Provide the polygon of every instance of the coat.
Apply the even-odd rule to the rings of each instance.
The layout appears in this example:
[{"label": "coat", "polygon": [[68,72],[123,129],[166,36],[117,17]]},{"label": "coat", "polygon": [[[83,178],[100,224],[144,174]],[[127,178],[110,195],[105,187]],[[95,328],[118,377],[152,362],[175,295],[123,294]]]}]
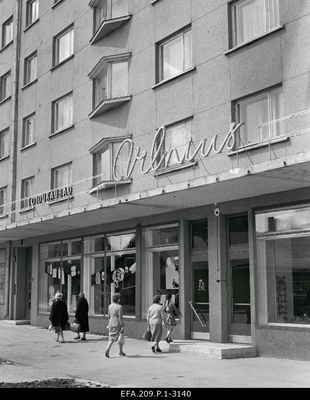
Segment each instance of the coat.
[{"label": "coat", "polygon": [[75,313],[75,317],[77,321],[80,325],[80,331],[83,332],[89,332],[89,327],[88,316],[89,308],[87,300],[84,298],[79,298],[77,305],[77,308]]},{"label": "coat", "polygon": [[49,320],[50,320],[53,327],[61,327],[59,328],[65,329],[67,321],[69,320],[69,317],[66,303],[62,300],[57,300],[52,304],[51,308]]}]

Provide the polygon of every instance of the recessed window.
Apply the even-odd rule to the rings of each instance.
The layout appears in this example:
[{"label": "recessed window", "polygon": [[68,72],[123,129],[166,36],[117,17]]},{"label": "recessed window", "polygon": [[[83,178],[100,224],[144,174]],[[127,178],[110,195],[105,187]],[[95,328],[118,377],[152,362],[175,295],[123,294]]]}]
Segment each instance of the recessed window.
[{"label": "recessed window", "polygon": [[159,82],[165,80],[169,79],[182,73],[189,69],[193,66],[192,59],[192,32],[191,27],[178,34],[159,44]]},{"label": "recessed window", "polygon": [[7,212],[7,188],[5,187],[1,188],[0,189],[0,215],[5,215]]},{"label": "recessed window", "polygon": [[278,88],[255,96],[253,96],[236,103],[235,109],[236,119],[239,122],[243,122],[244,124],[240,129],[239,146],[244,146],[250,144],[254,144],[273,139],[284,134],[284,124],[283,120],[278,121],[284,116],[283,103],[283,95],[282,88]]},{"label": "recessed window", "polygon": [[36,80],[37,78],[37,53],[33,53],[33,54],[25,59],[25,65],[24,63],[25,68],[24,83],[25,85],[30,83]]},{"label": "recessed window", "polygon": [[233,46],[236,46],[249,41],[264,34],[280,25],[279,8],[279,0],[243,0],[237,2],[232,5],[232,16],[233,38],[232,42]]},{"label": "recessed window", "polygon": [[33,194],[33,189],[34,177],[32,177],[22,180],[21,185],[21,208],[28,208],[30,205],[30,201],[29,203],[30,198]]},{"label": "recessed window", "polygon": [[74,29],[72,25],[71,27],[67,29],[63,32],[54,38],[54,66],[55,66],[72,56],[74,53]]},{"label": "recessed window", "polygon": [[13,41],[13,16],[3,23],[2,28],[2,47],[4,47]]},{"label": "recessed window", "polygon": [[103,21],[106,20],[116,18],[123,16],[128,15],[128,0],[102,0],[97,2],[97,4],[94,8],[95,16],[95,30],[97,30]]},{"label": "recessed window", "polygon": [[72,184],[72,165],[73,164],[69,163],[52,169],[51,189],[61,188],[64,187],[68,186]]},{"label": "recessed window", "polygon": [[9,154],[9,129],[3,130],[5,131],[0,132],[0,159],[7,157]]},{"label": "recessed window", "polygon": [[180,164],[184,161],[184,157],[188,143],[192,136],[192,118],[166,127],[162,130],[160,135],[158,135],[156,144],[158,151],[157,162],[160,168],[165,168],[176,165]]},{"label": "recessed window", "polygon": [[24,119],[23,124],[23,130],[22,147],[25,147],[30,145],[34,143],[34,132],[35,114],[32,114]]},{"label": "recessed window", "polygon": [[2,101],[11,96],[11,71],[9,71],[9,72],[0,77],[0,101]]},{"label": "recessed window", "polygon": [[26,26],[28,26],[34,23],[39,17],[39,0],[28,0],[26,4]]},{"label": "recessed window", "polygon": [[119,152],[118,152],[122,139],[110,138],[104,140],[101,145],[97,146],[92,150],[93,154],[93,186],[95,186],[102,182],[115,181],[114,176],[113,169],[115,157],[117,152],[117,157],[116,170],[117,176],[125,176],[129,153],[128,150],[124,145]]},{"label": "recessed window", "polygon": [[64,129],[72,125],[73,123],[73,97],[72,93],[69,94],[57,100],[53,103],[53,133]]}]

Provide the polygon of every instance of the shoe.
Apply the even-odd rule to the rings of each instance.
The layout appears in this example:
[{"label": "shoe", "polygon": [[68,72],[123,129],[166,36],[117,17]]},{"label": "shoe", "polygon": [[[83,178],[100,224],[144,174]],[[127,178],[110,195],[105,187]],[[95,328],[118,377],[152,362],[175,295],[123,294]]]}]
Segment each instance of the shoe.
[{"label": "shoe", "polygon": [[170,343],[168,336],[167,338],[166,336],[165,341],[168,343]]},{"label": "shoe", "polygon": [[58,341],[60,342],[58,343],[65,343],[65,340],[63,339]]},{"label": "shoe", "polygon": [[161,352],[163,351],[159,348],[157,348],[156,350],[157,352]]},{"label": "shoe", "polygon": [[154,354],[155,352],[155,346],[152,346],[151,348],[153,352]]},{"label": "shoe", "polygon": [[174,341],[170,338],[169,339],[169,343],[172,342]]},{"label": "shoe", "polygon": [[127,355],[123,352],[119,353],[120,356],[125,356]]},{"label": "shoe", "polygon": [[109,354],[106,350],[105,355],[108,359],[109,358]]},{"label": "shoe", "polygon": [[75,338],[74,336],[74,340],[79,340],[80,338],[80,336],[76,336]]},{"label": "shoe", "polygon": [[83,337],[80,339],[85,341],[86,339],[87,338]]},{"label": "shoe", "polygon": [[58,342],[58,338],[55,338],[55,341]]}]

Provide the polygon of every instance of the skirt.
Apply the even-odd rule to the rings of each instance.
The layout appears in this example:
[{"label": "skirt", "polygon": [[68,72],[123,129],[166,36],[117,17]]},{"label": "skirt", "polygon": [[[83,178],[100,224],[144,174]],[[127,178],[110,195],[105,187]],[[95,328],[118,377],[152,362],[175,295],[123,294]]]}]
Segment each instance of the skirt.
[{"label": "skirt", "polygon": [[152,335],[151,341],[155,342],[159,342],[161,339],[163,330],[162,325],[163,324],[150,324],[151,331]]}]

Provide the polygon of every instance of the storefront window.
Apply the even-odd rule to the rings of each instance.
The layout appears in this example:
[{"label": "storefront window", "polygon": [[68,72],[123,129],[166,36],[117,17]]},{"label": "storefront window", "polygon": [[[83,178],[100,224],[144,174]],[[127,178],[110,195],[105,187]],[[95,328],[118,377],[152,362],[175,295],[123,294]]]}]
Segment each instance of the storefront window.
[{"label": "storefront window", "polygon": [[48,313],[52,304],[56,291],[63,293],[69,312],[74,314],[76,307],[77,297],[81,289],[80,279],[81,275],[81,239],[74,239],[72,240],[62,241],[44,244],[40,245],[40,262],[39,285],[39,312]]},{"label": "storefront window", "polygon": [[84,239],[84,268],[85,272],[84,279],[84,286],[90,290],[89,296],[90,300],[90,315],[106,315],[108,310],[108,305],[111,303],[112,295],[117,292],[121,293],[121,303],[124,309],[124,316],[135,316],[136,266],[135,237],[135,233],[126,233],[126,234],[89,237]]},{"label": "storefront window", "polygon": [[0,250],[0,304],[4,304],[5,296],[5,250],[3,249],[4,250]]},{"label": "storefront window", "polygon": [[143,305],[142,310],[143,317],[146,317],[147,308],[152,304],[154,295],[161,294],[161,302],[163,302],[167,293],[170,292],[177,307],[179,308],[179,272],[178,225],[172,225],[170,226],[147,228],[143,230],[143,282],[145,282],[142,288]]},{"label": "storefront window", "polygon": [[277,323],[310,324],[310,211],[309,207],[296,209],[283,210],[256,215],[258,288],[259,292],[259,323]]}]

